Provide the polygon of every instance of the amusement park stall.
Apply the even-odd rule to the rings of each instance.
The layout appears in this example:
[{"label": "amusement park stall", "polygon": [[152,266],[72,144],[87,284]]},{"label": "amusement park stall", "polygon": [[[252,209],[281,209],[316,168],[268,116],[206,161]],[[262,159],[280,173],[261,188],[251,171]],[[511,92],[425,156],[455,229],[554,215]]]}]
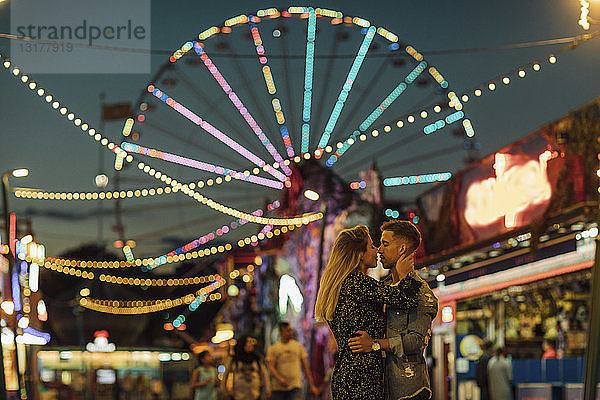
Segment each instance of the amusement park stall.
[{"label": "amusement park stall", "polygon": [[[583,359],[589,315],[590,282],[598,225],[596,217],[598,147],[597,136],[600,131],[600,101],[596,100],[456,173],[448,182],[436,186],[418,198],[419,229],[423,232],[425,256],[418,261],[421,274],[435,290],[440,300],[440,312],[434,324],[431,359],[434,385],[439,398],[478,398],[478,389],[474,382],[474,364],[481,353],[480,344],[483,337],[506,347],[513,361],[514,381],[519,396],[527,396],[527,390],[534,390],[542,398],[570,394],[583,380]],[[554,344],[559,359],[542,361],[542,343],[545,338]]]}]

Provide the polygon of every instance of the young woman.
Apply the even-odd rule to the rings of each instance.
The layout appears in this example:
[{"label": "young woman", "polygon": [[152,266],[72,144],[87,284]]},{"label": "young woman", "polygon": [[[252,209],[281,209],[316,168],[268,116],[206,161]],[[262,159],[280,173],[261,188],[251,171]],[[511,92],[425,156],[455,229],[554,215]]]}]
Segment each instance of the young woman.
[{"label": "young woman", "polygon": [[191,380],[191,387],[193,391],[193,400],[216,400],[217,398],[216,388],[217,384],[217,372],[214,366],[214,360],[209,351],[203,351],[197,356],[200,364],[193,372]]},{"label": "young woman", "polygon": [[315,306],[315,317],[317,321],[327,321],[337,342],[339,355],[333,373],[331,385],[333,400],[384,400],[383,377],[383,363],[381,351],[375,347],[370,353],[353,353],[347,343],[353,333],[359,330],[365,331],[373,337],[385,337],[384,304],[398,308],[414,308],[417,304],[415,295],[419,286],[417,282],[408,277],[395,286],[386,286],[366,275],[367,268],[375,266],[377,250],[373,243],[366,226],[359,225],[353,228],[344,230],[339,234],[334,243],[328,264],[322,276]]},{"label": "young woman", "polygon": [[263,362],[259,354],[254,351],[256,340],[248,335],[244,335],[238,339],[234,351],[234,355],[227,370],[224,380],[225,384],[229,375],[233,374],[233,390],[230,394],[234,400],[258,400],[261,394],[261,390],[264,386],[266,396],[271,397],[270,382]]}]

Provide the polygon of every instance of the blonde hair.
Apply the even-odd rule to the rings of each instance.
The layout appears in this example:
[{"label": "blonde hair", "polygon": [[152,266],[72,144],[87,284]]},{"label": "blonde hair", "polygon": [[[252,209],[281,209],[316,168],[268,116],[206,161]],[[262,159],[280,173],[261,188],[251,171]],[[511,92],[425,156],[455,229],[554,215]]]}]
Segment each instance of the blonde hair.
[{"label": "blonde hair", "polygon": [[358,267],[360,260],[366,249],[368,243],[369,231],[367,227],[363,225],[359,225],[352,228],[343,230],[337,237],[334,243],[328,263],[321,278],[315,306],[315,319],[320,322],[332,320],[334,314],[343,280]]}]

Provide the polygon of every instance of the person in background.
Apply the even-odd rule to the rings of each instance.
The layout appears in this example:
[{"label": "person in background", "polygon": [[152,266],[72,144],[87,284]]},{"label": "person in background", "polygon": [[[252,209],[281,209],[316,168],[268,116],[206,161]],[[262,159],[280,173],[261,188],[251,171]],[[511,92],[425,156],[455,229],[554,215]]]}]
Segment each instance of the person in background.
[{"label": "person in background", "polygon": [[481,345],[483,352],[479,358],[476,363],[475,371],[475,375],[476,381],[480,389],[480,396],[481,400],[490,400],[490,393],[488,383],[488,365],[489,361],[492,357],[492,353],[494,345],[490,340],[484,339]]},{"label": "person in background", "polygon": [[506,353],[506,349],[502,347],[497,347],[495,356],[490,359],[488,363],[488,380],[490,399],[493,400],[513,400],[512,377],[512,368],[511,361],[505,357]]},{"label": "person in background", "polygon": [[547,339],[544,339],[542,343],[542,347],[543,351],[542,359],[553,359],[557,358],[557,353],[551,340]]},{"label": "person in background", "polygon": [[209,351],[203,351],[198,355],[199,365],[193,372],[190,384],[193,392],[193,400],[216,400],[217,396],[216,387],[218,383],[217,372],[214,366],[214,360]]},{"label": "person in background", "polygon": [[229,375],[233,375],[233,380],[232,391],[227,390],[234,400],[259,400],[262,387],[267,398],[271,398],[271,391],[270,384],[267,372],[260,355],[254,351],[256,340],[250,336],[242,335],[238,340],[235,346],[234,353],[229,365],[223,381],[227,383]]},{"label": "person in background", "polygon": [[305,378],[309,385],[310,392],[314,395],[318,395],[318,390],[313,383],[307,359],[307,353],[302,344],[293,339],[294,335],[294,331],[290,324],[286,322],[279,322],[280,341],[271,345],[267,351],[266,359],[268,367],[272,380],[272,400],[300,400],[302,383],[301,378],[301,368]]}]

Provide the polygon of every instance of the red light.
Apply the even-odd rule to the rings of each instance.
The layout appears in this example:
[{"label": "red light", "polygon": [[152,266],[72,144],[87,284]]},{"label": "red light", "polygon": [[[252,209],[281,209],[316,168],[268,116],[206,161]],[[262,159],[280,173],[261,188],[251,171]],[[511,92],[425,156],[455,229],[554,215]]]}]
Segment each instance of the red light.
[{"label": "red light", "polygon": [[145,120],[145,116],[143,114],[139,114],[141,115],[138,115],[137,119],[139,122],[143,122]]},{"label": "red light", "polygon": [[94,332],[94,337],[96,338],[101,337],[108,338],[109,336],[109,334],[107,330],[99,330]]},{"label": "red light", "polygon": [[113,246],[116,248],[120,248],[119,249],[123,247],[123,242],[120,240],[118,240],[113,242]]},{"label": "red light", "polygon": [[291,186],[291,182],[290,180],[286,180],[285,182],[285,186],[288,188],[292,187]]},{"label": "red light", "polygon": [[182,324],[177,327],[176,329],[180,331],[186,330],[186,325],[182,323]]},{"label": "red light", "polygon": [[149,92],[153,92],[155,88],[154,85],[150,85],[149,84],[148,89]]},{"label": "red light", "polygon": [[358,182],[353,182],[351,183],[350,184],[350,188],[356,190],[360,188],[360,183]]},{"label": "red light", "polygon": [[284,17],[291,17],[291,15],[288,11],[284,11],[280,14]]},{"label": "red light", "polygon": [[163,325],[163,329],[169,331],[173,330],[174,328],[173,324],[171,323],[166,323]]}]

